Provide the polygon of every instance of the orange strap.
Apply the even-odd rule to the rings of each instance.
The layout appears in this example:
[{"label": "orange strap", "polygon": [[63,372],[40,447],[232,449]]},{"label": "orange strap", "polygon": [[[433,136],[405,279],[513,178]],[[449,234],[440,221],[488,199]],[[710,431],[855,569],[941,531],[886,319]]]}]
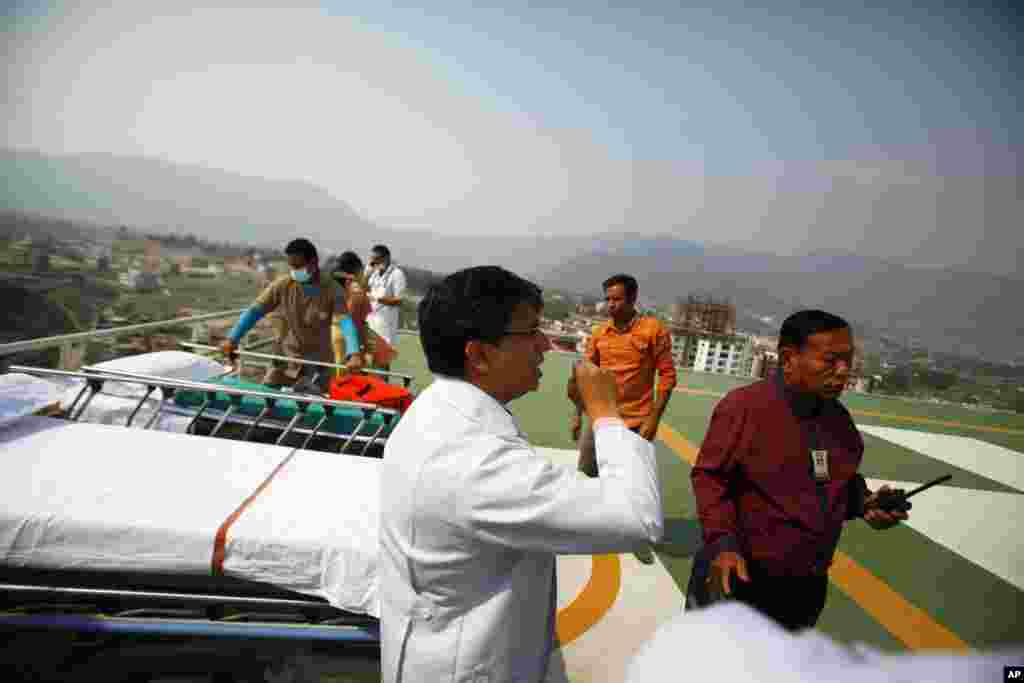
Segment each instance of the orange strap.
[{"label": "orange strap", "polygon": [[239,506],[219,527],[215,537],[214,546],[211,561],[211,573],[215,576],[223,575],[223,563],[225,558],[227,534],[229,529],[251,503],[266,489],[277,474],[298,452],[297,448],[277,465],[274,469],[253,493],[242,502]]}]

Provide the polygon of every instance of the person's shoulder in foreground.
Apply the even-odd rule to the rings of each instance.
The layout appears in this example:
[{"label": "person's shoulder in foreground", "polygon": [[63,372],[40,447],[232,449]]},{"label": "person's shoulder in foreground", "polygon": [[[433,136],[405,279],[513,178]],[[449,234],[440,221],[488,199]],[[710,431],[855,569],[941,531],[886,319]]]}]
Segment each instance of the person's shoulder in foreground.
[{"label": "person's shoulder in foreground", "polygon": [[727,601],[702,609],[683,612],[659,627],[652,638],[642,645],[628,667],[626,683],[645,683],[664,679],[666,671],[678,670],[680,648],[687,648],[700,654],[685,661],[686,676],[695,680],[738,680],[769,683],[781,681],[816,683],[823,681],[862,683],[927,680],[933,682],[1002,681],[1003,667],[1024,664],[1024,645],[1018,644],[1005,649],[979,653],[888,654],[860,644],[848,648],[814,629],[792,634],[752,608],[736,601]]}]

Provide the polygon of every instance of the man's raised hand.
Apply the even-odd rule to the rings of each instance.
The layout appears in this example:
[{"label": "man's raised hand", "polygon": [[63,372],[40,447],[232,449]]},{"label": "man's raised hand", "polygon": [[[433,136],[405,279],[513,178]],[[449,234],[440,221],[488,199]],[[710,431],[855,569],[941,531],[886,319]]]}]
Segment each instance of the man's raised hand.
[{"label": "man's raised hand", "polygon": [[610,371],[602,369],[587,360],[579,360],[574,367],[575,383],[585,411],[592,421],[607,417],[619,418],[617,395],[617,387],[614,375]]}]

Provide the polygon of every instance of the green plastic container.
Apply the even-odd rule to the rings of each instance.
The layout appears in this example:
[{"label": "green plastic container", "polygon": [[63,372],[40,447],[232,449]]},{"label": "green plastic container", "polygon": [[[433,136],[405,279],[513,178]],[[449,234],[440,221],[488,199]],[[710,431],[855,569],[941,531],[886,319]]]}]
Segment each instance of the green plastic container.
[{"label": "green plastic container", "polygon": [[[357,408],[336,408],[333,416],[320,428],[320,433],[329,432],[348,436],[364,417],[364,411]],[[274,409],[260,424],[266,427],[276,423],[284,425],[293,418],[299,408],[293,399],[281,399],[276,401]],[[388,421],[379,413],[374,413],[360,431],[358,435],[371,436],[384,424],[380,437],[387,437],[397,422],[397,415]],[[242,415],[254,418],[262,411],[266,404],[264,399],[245,395],[231,416]],[[180,390],[175,393],[174,402],[181,407],[199,409],[206,397],[207,392],[192,390]],[[208,380],[208,383],[258,391],[274,392],[275,390],[260,384],[239,381],[235,376]],[[306,415],[297,425],[312,429],[324,415],[324,407],[318,404],[309,404]],[[212,419],[216,418],[209,411],[226,411],[232,398],[237,401],[239,397],[234,397],[218,392],[204,414]]]}]

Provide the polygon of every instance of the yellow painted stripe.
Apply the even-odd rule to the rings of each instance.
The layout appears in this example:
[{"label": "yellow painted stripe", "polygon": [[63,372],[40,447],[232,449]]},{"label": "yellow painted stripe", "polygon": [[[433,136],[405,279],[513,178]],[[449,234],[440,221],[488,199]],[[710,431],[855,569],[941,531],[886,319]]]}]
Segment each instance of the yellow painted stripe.
[{"label": "yellow painted stripe", "polygon": [[556,619],[556,636],[561,647],[568,644],[595,625],[612,606],[617,598],[621,585],[621,565],[618,555],[593,555],[591,574],[584,588],[568,606],[558,612]]},{"label": "yellow painted stripe", "polygon": [[[980,425],[916,416],[898,415],[866,410],[851,410],[851,415],[866,417],[871,417],[886,420],[907,422],[964,429],[990,433],[995,433],[1017,435],[1024,435],[1024,430],[988,425]],[[712,397],[724,397],[724,393],[686,387],[677,387],[674,391],[694,395]]]},{"label": "yellow painted stripe", "polygon": [[[963,652],[969,651],[969,646],[951,631],[935,621],[924,611],[911,603],[882,580],[857,563],[845,553],[837,550],[829,574],[830,580],[890,633],[911,650],[926,650],[930,649]],[[692,466],[696,463],[698,450],[694,445],[668,425],[662,423],[659,427],[658,437]]]}]

